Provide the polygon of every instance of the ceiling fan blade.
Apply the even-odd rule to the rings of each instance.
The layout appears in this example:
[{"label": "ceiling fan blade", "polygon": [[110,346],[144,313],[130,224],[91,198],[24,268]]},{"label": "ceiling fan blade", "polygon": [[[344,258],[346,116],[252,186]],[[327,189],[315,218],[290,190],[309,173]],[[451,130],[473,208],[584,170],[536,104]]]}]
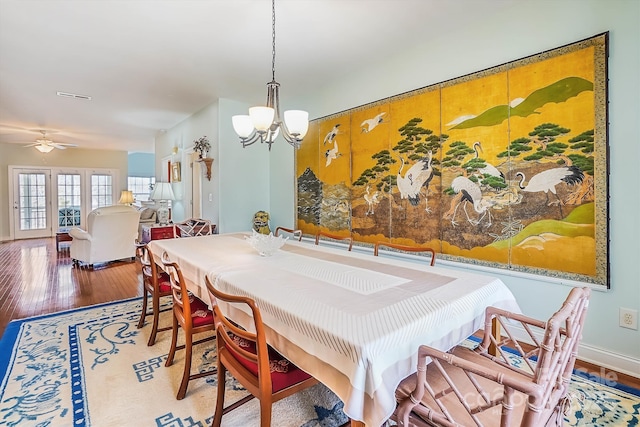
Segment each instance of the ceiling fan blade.
[{"label": "ceiling fan blade", "polygon": [[62,143],[52,142],[48,144],[51,145],[57,148],[62,149],[66,149],[66,147],[77,147],[77,145],[76,144],[66,143]]},{"label": "ceiling fan blade", "polygon": [[23,146],[24,148],[38,146],[36,145],[40,145],[42,144],[35,142],[37,143],[33,143],[26,145]]}]

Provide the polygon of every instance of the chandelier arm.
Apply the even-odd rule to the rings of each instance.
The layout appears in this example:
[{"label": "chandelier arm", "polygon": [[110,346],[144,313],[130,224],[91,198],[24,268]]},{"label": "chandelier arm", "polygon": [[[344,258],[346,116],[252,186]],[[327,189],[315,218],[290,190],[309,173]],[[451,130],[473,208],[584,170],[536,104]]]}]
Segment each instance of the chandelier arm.
[{"label": "chandelier arm", "polygon": [[259,141],[264,142],[262,137],[254,128],[254,131],[247,137],[246,138],[240,137],[240,141],[243,147],[244,148],[253,144]]}]

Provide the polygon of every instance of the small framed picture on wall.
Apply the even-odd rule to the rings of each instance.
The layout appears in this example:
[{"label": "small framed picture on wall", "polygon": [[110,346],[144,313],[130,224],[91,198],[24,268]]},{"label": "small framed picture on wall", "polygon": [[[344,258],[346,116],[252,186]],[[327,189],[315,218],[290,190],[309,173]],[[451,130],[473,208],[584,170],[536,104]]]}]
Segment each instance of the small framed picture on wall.
[{"label": "small framed picture on wall", "polygon": [[181,173],[180,162],[173,162],[171,165],[171,172],[172,170],[171,177],[171,181],[174,182],[180,182],[181,180]]}]

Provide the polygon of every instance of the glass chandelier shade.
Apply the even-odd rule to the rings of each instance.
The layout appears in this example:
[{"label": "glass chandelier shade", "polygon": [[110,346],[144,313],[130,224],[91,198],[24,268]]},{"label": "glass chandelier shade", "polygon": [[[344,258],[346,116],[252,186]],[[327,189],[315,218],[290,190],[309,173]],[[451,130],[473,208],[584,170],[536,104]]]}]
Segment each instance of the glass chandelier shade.
[{"label": "glass chandelier shade", "polygon": [[42,145],[35,145],[35,148],[39,151],[43,153],[48,153],[54,149],[54,147],[50,145],[44,144],[40,144]]},{"label": "glass chandelier shade", "polygon": [[281,118],[279,104],[279,89],[280,85],[275,79],[275,0],[272,0],[272,81],[267,84],[268,93],[266,106],[251,107],[248,115],[238,115],[232,117],[232,122],[235,132],[239,135],[243,148],[258,141],[268,144],[270,150],[272,144],[278,136],[281,129],[284,139],[291,145],[298,149],[308,129],[308,112],[300,110],[290,110],[284,112],[284,122]]}]

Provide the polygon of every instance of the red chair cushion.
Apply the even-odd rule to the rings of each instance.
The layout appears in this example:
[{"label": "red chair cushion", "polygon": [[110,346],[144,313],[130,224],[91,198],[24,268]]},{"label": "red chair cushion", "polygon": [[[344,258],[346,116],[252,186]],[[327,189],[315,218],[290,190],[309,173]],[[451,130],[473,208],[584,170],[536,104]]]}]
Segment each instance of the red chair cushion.
[{"label": "red chair cushion", "polygon": [[213,324],[213,312],[209,308],[205,302],[194,296],[190,295],[191,314],[193,327],[204,326],[202,325]]},{"label": "red chair cushion", "polygon": [[[270,371],[272,383],[272,392],[274,393],[305,380],[311,377],[311,376],[299,368],[281,355],[270,346],[268,346]],[[255,376],[258,377],[258,365],[255,363],[241,356],[231,348],[227,347],[230,353],[248,370]],[[256,346],[255,342],[244,339],[234,335],[230,334],[233,340],[246,351],[256,354]]]},{"label": "red chair cushion", "polygon": [[163,272],[158,275],[158,286],[160,293],[167,293],[167,294],[171,293],[171,287],[170,278],[168,274],[164,272]]}]

